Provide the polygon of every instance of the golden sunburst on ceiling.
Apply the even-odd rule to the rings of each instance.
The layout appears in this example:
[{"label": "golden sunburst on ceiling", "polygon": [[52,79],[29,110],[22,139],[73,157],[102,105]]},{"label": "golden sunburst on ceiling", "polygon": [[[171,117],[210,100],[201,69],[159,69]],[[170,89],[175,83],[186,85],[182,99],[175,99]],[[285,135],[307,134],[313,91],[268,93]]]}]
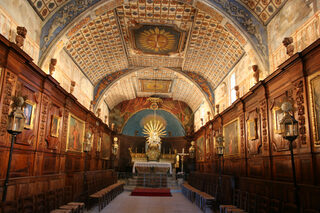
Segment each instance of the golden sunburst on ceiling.
[{"label": "golden sunburst on ceiling", "polygon": [[142,32],[138,38],[139,42],[143,48],[151,50],[155,52],[166,51],[168,51],[174,48],[177,42],[175,36],[169,32],[168,32],[164,29],[159,29],[158,27],[154,27],[156,28],[147,29]]}]

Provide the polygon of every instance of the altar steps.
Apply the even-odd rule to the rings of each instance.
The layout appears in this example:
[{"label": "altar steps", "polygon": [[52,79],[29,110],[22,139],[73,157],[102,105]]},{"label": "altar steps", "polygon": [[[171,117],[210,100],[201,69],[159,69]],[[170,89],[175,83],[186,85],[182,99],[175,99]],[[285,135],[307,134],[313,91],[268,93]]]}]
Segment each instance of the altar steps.
[{"label": "altar steps", "polygon": [[161,174],[139,174],[139,175],[132,177],[134,178],[129,178],[125,187],[126,190],[132,190],[136,187],[141,187],[160,188],[169,188],[175,190],[179,190],[179,187],[177,181],[172,177],[168,177],[165,175]]}]

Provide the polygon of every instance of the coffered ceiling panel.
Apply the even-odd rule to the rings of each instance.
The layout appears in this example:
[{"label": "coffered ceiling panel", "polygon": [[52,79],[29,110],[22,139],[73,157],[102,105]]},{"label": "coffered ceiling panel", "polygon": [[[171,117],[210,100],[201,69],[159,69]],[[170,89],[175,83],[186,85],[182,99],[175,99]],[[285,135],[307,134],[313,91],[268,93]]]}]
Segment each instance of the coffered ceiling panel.
[{"label": "coffered ceiling panel", "polygon": [[239,59],[243,55],[244,51],[236,38],[228,31],[220,25],[221,19],[211,16],[199,11],[195,19],[194,26],[191,35],[190,41],[185,60],[185,63],[183,67],[184,70],[191,71],[199,73],[209,81],[214,88],[230,70]]},{"label": "coffered ceiling panel", "polygon": [[127,68],[128,64],[127,58],[121,40],[121,36],[114,12],[110,11],[96,18],[83,27],[74,35],[68,39],[66,49],[69,54],[88,77],[93,84],[95,85],[101,78],[110,73]]}]

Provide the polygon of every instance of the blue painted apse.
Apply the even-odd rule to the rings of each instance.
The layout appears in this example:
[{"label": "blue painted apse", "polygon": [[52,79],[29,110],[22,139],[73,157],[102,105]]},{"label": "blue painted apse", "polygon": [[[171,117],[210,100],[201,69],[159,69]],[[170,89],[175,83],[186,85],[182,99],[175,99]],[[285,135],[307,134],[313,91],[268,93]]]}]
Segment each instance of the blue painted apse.
[{"label": "blue painted apse", "polygon": [[[122,134],[132,136],[146,136],[142,133],[144,125],[144,124],[153,119],[154,114],[154,110],[152,110],[146,109],[148,110],[143,110],[138,112],[131,117],[125,125],[123,129]],[[178,119],[175,116],[168,112],[163,110],[156,110],[156,119],[157,119],[161,121],[165,124],[165,128],[167,135],[164,137],[174,136],[172,137],[181,136],[185,136],[185,131]],[[169,132],[171,133],[169,136]]]}]

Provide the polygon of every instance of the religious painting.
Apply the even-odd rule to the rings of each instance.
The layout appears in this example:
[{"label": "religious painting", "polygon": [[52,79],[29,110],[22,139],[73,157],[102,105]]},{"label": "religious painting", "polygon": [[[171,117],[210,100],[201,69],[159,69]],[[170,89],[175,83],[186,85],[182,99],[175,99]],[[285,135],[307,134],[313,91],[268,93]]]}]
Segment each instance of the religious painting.
[{"label": "religious painting", "polygon": [[102,159],[108,160],[110,159],[111,149],[111,139],[110,135],[109,135],[105,133],[103,133],[103,138],[101,144],[101,153]]},{"label": "religious painting", "polygon": [[97,142],[97,146],[96,150],[97,152],[101,152],[101,143],[102,139],[100,136]]},{"label": "religious painting", "polygon": [[55,115],[53,115],[52,118],[51,124],[50,135],[53,137],[59,137],[59,133],[60,121],[60,117]]},{"label": "religious painting", "polygon": [[204,161],[204,137],[203,135],[199,137],[196,141],[196,157],[197,161]]},{"label": "religious painting", "polygon": [[68,124],[67,143],[67,151],[83,152],[83,146],[85,131],[85,122],[81,120],[75,116],[71,114],[69,114]]},{"label": "religious painting", "polygon": [[257,139],[257,119],[251,119],[247,121],[247,130],[248,138],[249,140],[253,140]]},{"label": "religious painting", "polygon": [[230,122],[223,126],[223,133],[225,141],[225,156],[227,156],[238,155],[240,152],[240,139],[239,124],[239,120],[238,118]]},{"label": "religious painting", "polygon": [[313,132],[315,140],[315,145],[320,146],[320,75],[317,75],[317,76],[311,79],[310,82],[310,87],[311,95],[310,93],[311,99],[312,114],[312,118],[313,126],[312,124],[313,130]]},{"label": "religious painting", "polygon": [[170,91],[171,86],[172,82],[171,80],[161,80],[143,79],[139,79],[141,87],[141,92],[150,92],[165,93],[169,93]]},{"label": "religious painting", "polygon": [[26,104],[24,108],[24,114],[26,119],[25,122],[24,128],[27,129],[33,129],[34,124],[34,120],[35,114],[36,103],[35,103],[30,100],[26,100]]},{"label": "religious painting", "polygon": [[275,106],[272,111],[273,117],[273,123],[274,129],[274,133],[279,134],[281,130],[280,127],[280,121],[282,120],[283,116],[284,116],[282,111],[280,107],[276,106]]},{"label": "religious painting", "polygon": [[210,141],[208,137],[206,139],[206,154],[210,154]]},{"label": "religious painting", "polygon": [[139,25],[132,29],[131,28],[132,41],[134,48],[141,52],[149,54],[168,55],[171,53],[176,53],[181,52],[182,48],[184,44],[185,36],[185,32],[178,29],[173,26],[147,25]]}]

